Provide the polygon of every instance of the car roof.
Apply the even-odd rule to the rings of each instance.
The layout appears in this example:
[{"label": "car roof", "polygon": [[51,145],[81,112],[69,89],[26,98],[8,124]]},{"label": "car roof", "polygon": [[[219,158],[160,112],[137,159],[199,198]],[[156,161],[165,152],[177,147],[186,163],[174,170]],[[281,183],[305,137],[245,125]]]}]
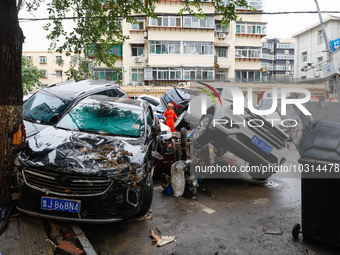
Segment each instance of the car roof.
[{"label": "car roof", "polygon": [[82,94],[85,94],[94,91],[99,91],[109,87],[119,87],[119,86],[116,82],[112,81],[101,80],[85,79],[87,80],[82,80],[77,82],[73,80],[71,80],[51,85],[41,90],[58,96],[66,100],[72,100],[78,96]]},{"label": "car roof", "polygon": [[125,107],[134,109],[138,109],[145,108],[149,105],[144,101],[140,100],[136,100],[125,98],[110,97],[102,95],[92,95],[94,96],[90,96],[83,100],[90,99],[96,100],[100,101],[111,102],[115,104],[119,107]]}]

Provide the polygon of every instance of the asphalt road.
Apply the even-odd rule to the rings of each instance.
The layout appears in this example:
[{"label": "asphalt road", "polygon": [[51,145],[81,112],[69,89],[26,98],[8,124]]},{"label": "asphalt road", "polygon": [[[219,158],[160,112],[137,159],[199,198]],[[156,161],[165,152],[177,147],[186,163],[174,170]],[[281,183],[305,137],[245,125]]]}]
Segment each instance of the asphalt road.
[{"label": "asphalt road", "polygon": [[[291,233],[294,223],[301,223],[301,180],[297,178],[287,178],[287,175],[275,174],[264,182],[258,182],[251,179],[246,173],[232,179],[203,179],[202,187],[197,195],[193,196],[189,194],[182,197],[167,196],[163,194],[159,181],[155,183],[151,217],[144,219],[133,219],[113,224],[101,225],[81,225],[91,243],[98,254],[212,254],[216,255],[225,254],[324,254],[339,254],[335,250],[311,241],[304,240],[301,234],[298,240],[294,240]],[[161,247],[153,246],[150,230],[161,236],[175,236],[176,241]],[[298,153],[291,147],[289,159],[286,164],[297,163]]]}]

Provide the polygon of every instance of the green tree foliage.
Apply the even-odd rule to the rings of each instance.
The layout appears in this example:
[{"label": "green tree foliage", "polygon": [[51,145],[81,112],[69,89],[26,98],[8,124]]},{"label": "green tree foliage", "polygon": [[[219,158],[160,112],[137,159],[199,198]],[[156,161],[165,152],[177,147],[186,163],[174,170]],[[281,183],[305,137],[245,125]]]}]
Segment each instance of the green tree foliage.
[{"label": "green tree foliage", "polygon": [[23,56],[22,59],[22,83],[23,93],[26,94],[30,91],[37,85],[41,85],[41,83],[39,80],[39,78],[43,77],[44,71],[40,69],[33,65],[32,61]]},{"label": "green tree foliage", "polygon": [[[136,23],[136,18],[149,16],[154,18],[158,17],[155,11],[155,4],[159,0],[56,0],[50,0],[48,4],[48,9],[50,22],[47,23],[44,28],[49,31],[48,39],[51,40],[50,50],[55,50],[59,52],[66,51],[67,55],[84,53],[88,56],[93,57],[93,63],[95,67],[103,63],[108,67],[114,69],[114,65],[118,57],[112,53],[112,47],[116,45],[122,45],[128,37],[122,33],[121,23],[120,20],[124,19],[130,23]],[[184,0],[181,8],[178,13],[181,14],[192,14],[205,17],[202,7],[202,2],[211,2],[214,8],[216,13],[222,16],[224,24],[229,24],[229,22],[238,19],[235,11],[237,6],[246,7],[250,8],[245,0]],[[30,11],[37,9],[44,0],[26,0],[27,8]],[[65,20],[74,20],[74,28],[70,32],[65,25]],[[78,73],[74,68],[70,68],[69,74],[74,75]],[[60,44],[60,38],[65,38],[64,42]]]}]

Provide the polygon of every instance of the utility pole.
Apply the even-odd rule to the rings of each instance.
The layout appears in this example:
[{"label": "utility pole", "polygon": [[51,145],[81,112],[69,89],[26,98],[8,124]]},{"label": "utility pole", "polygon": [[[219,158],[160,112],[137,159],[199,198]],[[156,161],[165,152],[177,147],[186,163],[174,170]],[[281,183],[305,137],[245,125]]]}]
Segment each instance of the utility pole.
[{"label": "utility pole", "polygon": [[317,0],[314,0],[316,4],[317,9],[319,18],[325,42],[328,55],[329,60],[331,61],[332,59],[332,51],[330,47],[329,41],[325,28],[323,20],[320,9],[319,5]]},{"label": "utility pole", "polygon": [[[330,44],[325,28],[321,13],[319,5],[317,0],[313,0],[315,1],[321,26],[325,42],[328,55],[328,62],[332,64],[333,66],[333,60],[334,62],[333,55],[334,54],[330,46]],[[337,74],[336,76],[331,79],[335,81],[334,82],[332,89],[329,90],[334,92],[335,93],[339,95],[338,96],[340,95],[339,92],[339,78]]]}]

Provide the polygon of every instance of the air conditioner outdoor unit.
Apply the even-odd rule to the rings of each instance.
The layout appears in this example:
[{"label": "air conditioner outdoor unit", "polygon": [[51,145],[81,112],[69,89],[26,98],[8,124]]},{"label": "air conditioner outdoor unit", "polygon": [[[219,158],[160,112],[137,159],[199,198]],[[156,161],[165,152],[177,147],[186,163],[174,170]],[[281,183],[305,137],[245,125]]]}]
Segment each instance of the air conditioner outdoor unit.
[{"label": "air conditioner outdoor unit", "polygon": [[215,63],[218,62],[218,56],[216,55],[214,55],[214,61]]},{"label": "air conditioner outdoor unit", "polygon": [[177,86],[181,87],[185,87],[187,83],[185,82],[179,82],[179,85]]},{"label": "air conditioner outdoor unit", "polygon": [[226,34],[225,33],[221,33],[221,31],[218,35],[219,39],[225,39],[226,38]]},{"label": "air conditioner outdoor unit", "polygon": [[148,55],[145,55],[145,61],[148,62]]},{"label": "air conditioner outdoor unit", "polygon": [[135,82],[129,82],[128,85],[129,86],[135,87],[136,86]]},{"label": "air conditioner outdoor unit", "polygon": [[140,57],[135,57],[135,62],[138,63],[142,62],[142,58]]},{"label": "air conditioner outdoor unit", "polygon": [[148,31],[144,31],[144,38],[147,39],[148,37]]},{"label": "air conditioner outdoor unit", "polygon": [[271,48],[269,52],[271,53],[274,53],[274,50],[272,49]]},{"label": "air conditioner outdoor unit", "polygon": [[138,86],[144,86],[146,84],[143,82],[138,82]]}]

